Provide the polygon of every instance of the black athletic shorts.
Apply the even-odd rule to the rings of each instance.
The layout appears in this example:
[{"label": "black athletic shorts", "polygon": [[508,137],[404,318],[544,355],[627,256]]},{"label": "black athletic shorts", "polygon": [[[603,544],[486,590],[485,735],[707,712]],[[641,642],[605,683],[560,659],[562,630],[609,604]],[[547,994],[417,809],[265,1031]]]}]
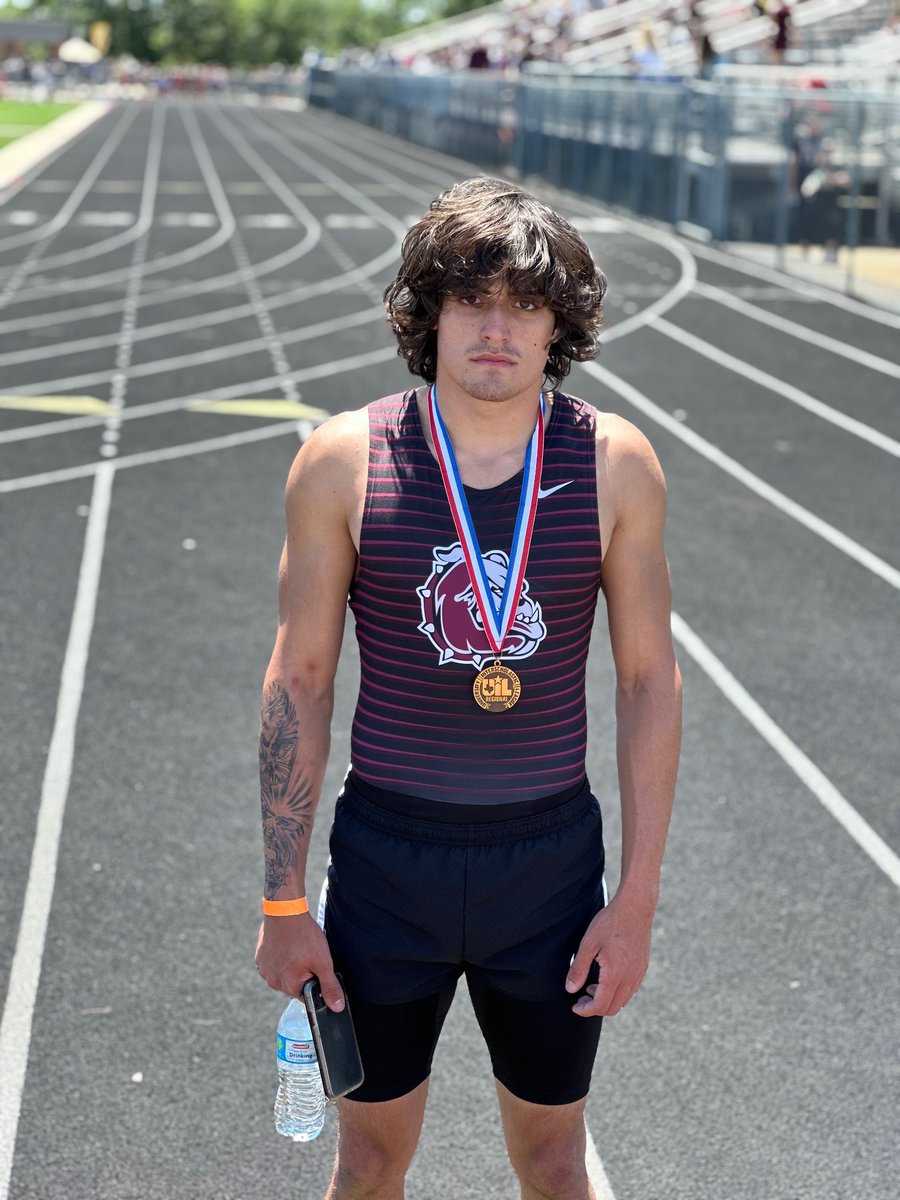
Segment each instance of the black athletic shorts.
[{"label": "black athletic shorts", "polygon": [[372,1103],[405,1095],[428,1077],[437,1041],[460,975],[464,974],[497,1079],[517,1097],[536,1104],[566,1104],[586,1096],[600,1035],[601,1018],[581,1018],[571,1011],[576,998],[565,991],[566,973],[588,923],[604,905],[602,825],[599,806],[586,781],[579,788],[534,802],[496,807],[451,805],[383,791],[350,774],[337,802],[331,838],[325,930],[336,967],[343,975],[360,1044],[366,1080],[349,1098]]}]

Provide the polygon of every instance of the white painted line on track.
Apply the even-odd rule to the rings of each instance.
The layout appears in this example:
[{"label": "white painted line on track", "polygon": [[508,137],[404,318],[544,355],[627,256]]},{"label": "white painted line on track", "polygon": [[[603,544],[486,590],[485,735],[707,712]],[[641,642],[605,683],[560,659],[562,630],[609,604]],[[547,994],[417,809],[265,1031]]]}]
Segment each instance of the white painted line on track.
[{"label": "white painted line on track", "polygon": [[33,1016],[54,889],[60,839],[74,756],[75,737],[98,594],[114,474],[111,464],[99,463],[96,469],[74,607],[62,670],[56,715],[45,770],[28,880],[0,1029],[0,1200],[7,1200],[29,1052]]},{"label": "white painted line on track", "polygon": [[[124,456],[118,459],[114,465],[116,471],[134,467],[150,465],[166,461],[220,451],[296,432],[305,422],[292,420],[231,434]],[[10,480],[0,481],[0,495],[91,477],[100,470],[113,464],[101,462],[93,462]]]},{"label": "white painted line on track", "polygon": [[900,329],[900,315],[862,303],[845,294],[803,281],[734,254],[728,254],[699,243],[691,248],[697,256],[722,265],[740,274],[744,274],[775,283],[784,289],[827,303],[844,311],[850,312],[877,323]]},{"label": "white painted line on track", "polygon": [[[96,290],[110,284],[127,282],[130,268],[123,268],[83,277],[79,279],[67,279],[21,291],[18,298],[20,302],[58,295],[62,292]],[[178,252],[160,256],[143,269],[145,278],[207,256],[229,240],[232,232],[231,227],[220,227],[214,234]],[[198,289],[194,284],[185,294],[194,294]],[[53,314],[55,320],[59,321],[59,314]],[[79,182],[79,189],[85,179]]]},{"label": "white painted line on track", "polygon": [[[70,265],[86,259],[95,259],[98,255],[108,253],[137,240],[151,228],[155,199],[155,192],[148,206],[145,188],[143,194],[136,221],[132,212],[99,212],[95,213],[85,212],[78,214],[78,223],[86,225],[127,225],[126,231],[77,249],[41,259],[41,270],[47,270]],[[156,127],[153,123],[148,154],[155,154],[154,139]]]},{"label": "white painted line on track", "polygon": [[[201,398],[197,393],[130,407],[121,414],[123,421],[146,418],[185,408],[192,400],[245,396],[248,390],[256,392],[276,385],[270,377],[248,381],[203,393]],[[316,323],[282,336],[284,344],[294,344],[304,341],[315,340],[333,333],[384,319],[383,305]],[[62,419],[0,432],[0,444],[55,435],[91,427],[103,423],[103,417],[86,416]],[[354,356],[346,360],[334,360],[331,365],[336,370],[353,369],[357,366],[383,361],[390,356],[387,351],[378,350],[376,358]],[[290,377],[296,382],[321,377],[322,367],[314,367],[290,373]],[[217,361],[223,351],[207,351],[205,361]],[[180,360],[165,360],[169,368],[174,368]],[[249,343],[252,348],[262,349],[260,340]],[[131,371],[134,378],[142,368],[136,368]],[[19,392],[22,398],[33,393]],[[110,377],[107,371],[102,378]]]},{"label": "white painted line on track", "polygon": [[[45,182],[38,178],[44,172],[74,144],[78,141],[115,106],[115,102],[107,100],[84,101],[73,109],[63,114],[40,131],[41,150],[35,146],[36,139],[27,147],[26,162],[22,159],[23,146],[20,139],[17,149],[9,154],[0,154],[0,209],[27,187],[34,185],[38,191]],[[15,169],[10,171],[10,160],[13,156],[16,161]],[[69,185],[62,189],[56,188],[52,190],[71,190]]]},{"label": "white painted line on track", "polygon": [[596,1195],[596,1200],[615,1200],[614,1194],[590,1130],[586,1128],[586,1163],[588,1176],[594,1188]]},{"label": "white painted line on track", "polygon": [[670,290],[646,308],[606,330],[601,337],[601,343],[606,344],[632,333],[658,318],[688,295],[696,284],[696,263],[685,246],[673,237],[654,230],[651,239],[660,244],[674,256],[681,266],[682,272],[681,276]]},{"label": "white painted line on track", "polygon": [[109,402],[111,412],[107,413],[100,454],[108,458],[116,456],[128,382],[128,373],[131,366],[142,281],[158,187],[167,109],[158,106],[153,109],[152,121],[141,194],[141,231],[134,245],[124,301]]},{"label": "white painted line on track", "polygon": [[784,398],[824,420],[894,456],[900,457],[900,442],[828,405],[805,392],[693,335],[682,328],[652,314],[648,311],[648,322],[650,326],[688,349]]},{"label": "white painted line on track", "polygon": [[728,699],[777,753],[823,806],[895,885],[900,887],[900,859],[844,797],[824,774],[752,697],[714,653],[678,614],[672,613],[672,634]]},{"label": "white painted line on track", "polygon": [[697,295],[714,301],[756,321],[767,325],[781,332],[835,354],[846,358],[860,365],[900,380],[900,365],[823,334],[784,317],[749,303],[720,288],[698,282],[693,289]]},{"label": "white painted line on track", "polygon": [[290,366],[258,282],[254,275],[244,241],[235,221],[235,217],[192,109],[183,109],[181,115],[197,160],[205,165],[204,174],[211,186],[210,193],[220,220],[229,222],[233,229],[230,245],[266,347],[275,370],[281,378],[279,385],[287,401],[299,403],[300,397],[295,381],[290,378]]},{"label": "white painted line on track", "polygon": [[708,441],[680,422],[634,387],[597,363],[588,362],[579,364],[589,373],[706,459],[840,551],[895,588],[900,590],[900,572],[889,564],[843,533],[773,487]]},{"label": "white painted line on track", "polygon": [[[5,306],[16,292],[20,291],[21,285],[50,242],[66,225],[79,206],[136,119],[137,109],[126,114],[103,145],[57,214],[46,224],[12,238],[2,239],[0,245],[11,243],[15,246],[35,243],[5,283],[0,294],[0,307]],[[27,294],[23,289],[19,295],[20,300]]]}]

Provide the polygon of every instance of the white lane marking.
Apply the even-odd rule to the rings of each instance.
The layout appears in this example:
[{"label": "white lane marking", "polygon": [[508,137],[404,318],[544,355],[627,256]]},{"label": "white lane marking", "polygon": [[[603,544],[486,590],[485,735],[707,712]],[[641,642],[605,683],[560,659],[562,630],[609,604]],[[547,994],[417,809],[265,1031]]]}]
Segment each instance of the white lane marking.
[{"label": "white lane marking", "polygon": [[900,572],[852,539],[770,485],[695,432],[685,426],[635,388],[596,363],[588,362],[580,365],[589,373],[705,458],[837,549],[895,588],[900,589]]},{"label": "white lane marking", "polygon": [[25,227],[31,226],[37,223],[39,215],[36,211],[30,210],[12,210],[4,215],[3,219],[5,223],[16,226]]},{"label": "white lane marking", "polygon": [[376,223],[373,217],[363,214],[331,213],[325,217],[325,226],[332,229],[371,229],[376,227]]},{"label": "white lane marking", "polygon": [[[383,305],[313,324],[281,337],[285,343],[293,344],[322,337],[329,334],[384,319]],[[0,444],[60,434],[101,424],[103,419],[88,416],[41,423],[0,432]],[[197,392],[185,396],[133,406],[121,413],[123,420],[141,419],[184,408],[188,402],[197,398]],[[247,390],[261,390],[271,384],[258,380],[251,380],[219,390],[225,395],[244,397]],[[295,381],[319,376],[310,374],[308,370],[291,374]],[[208,392],[203,394],[207,399],[216,396],[219,392]],[[21,403],[25,398],[23,393],[14,398]],[[261,348],[258,340],[250,344],[257,349]],[[339,360],[333,364],[339,370],[343,360]],[[164,360],[171,366],[173,360]],[[38,401],[47,397],[37,396]]]},{"label": "white lane marking", "polygon": [[[252,214],[239,218],[239,225],[245,228],[256,229],[296,229],[297,221],[287,213],[264,213],[262,214]],[[226,187],[226,192],[230,193],[231,189]]]},{"label": "white lane marking", "polygon": [[791,320],[747,302],[720,288],[698,282],[694,288],[696,294],[720,304],[779,331],[896,379],[900,379],[900,365],[860,349],[847,343],[825,335]]},{"label": "white lane marking", "polygon": [[[88,210],[77,214],[72,223],[88,227],[129,227],[135,223],[135,216],[133,212],[124,210],[94,211]],[[96,250],[96,246],[82,247],[78,253],[80,257],[91,257]],[[50,260],[44,260],[41,266],[45,268],[50,264]]]},{"label": "white lane marking", "polygon": [[279,386],[286,400],[299,404],[300,395],[295,382],[290,377],[290,365],[258,282],[255,278],[243,238],[236,224],[234,215],[193,111],[185,107],[182,111],[182,118],[197,160],[206,163],[210,183],[215,182],[211,190],[211,196],[221,221],[230,223],[233,229],[230,245],[261,333],[273,365],[280,378]]},{"label": "white lane marking", "polygon": [[[136,109],[126,115],[105,142],[59,211],[48,223],[15,237],[0,240],[0,248],[12,242],[16,249],[20,245],[35,243],[7,280],[0,294],[0,307],[4,306],[19,289],[35,263],[52,240],[67,224],[135,121],[137,114]],[[20,299],[27,294],[23,289],[20,293]]]},{"label": "white lane marking", "polygon": [[696,264],[688,249],[673,237],[660,231],[652,230],[645,236],[659,244],[673,255],[681,266],[682,274],[673,286],[662,296],[646,308],[618,323],[601,335],[601,343],[606,344],[630,334],[646,325],[655,317],[660,317],[691,292],[697,277]]},{"label": "white lane marking", "polygon": [[649,320],[650,327],[659,331],[677,343],[721,366],[750,380],[803,408],[824,420],[894,456],[900,456],[900,443],[870,426],[853,418],[774,376],[733,356],[664,319],[651,316]]},{"label": "white lane marking", "polygon": [[781,287],[815,300],[827,303],[844,311],[848,311],[878,323],[900,329],[900,315],[859,302],[845,294],[803,281],[733,254],[727,254],[698,243],[692,250],[697,256],[723,265],[739,274],[745,274],[777,284]]},{"label": "white lane marking", "polygon": [[29,873],[0,1030],[0,1200],[7,1200],[29,1052],[33,1016],[54,889],[60,839],[74,756],[75,737],[98,594],[114,474],[111,464],[101,463],[95,465],[95,477],[74,606],[62,670],[55,720],[45,770]]},{"label": "white lane marking", "polygon": [[678,614],[672,613],[672,634],[728,699],[791,769],[822,805],[894,884],[900,888],[900,859],[822,772],[753,698],[721,661]]},{"label": "white lane marking", "polygon": [[100,453],[108,459],[116,455],[128,382],[128,375],[132,360],[142,281],[157,194],[167,109],[157,105],[152,112],[151,127],[142,185],[139,226],[141,231],[134,244],[124,300],[109,401],[111,411],[107,414]]},{"label": "white lane marking", "polygon": [[[292,420],[221,436],[145,452],[139,452],[119,458],[114,465],[116,471],[220,451],[296,432],[304,422]],[[92,462],[11,480],[0,481],[0,494],[6,494],[90,477],[103,468],[108,468],[114,464]]]},{"label": "white lane marking", "polygon": [[[130,268],[124,268],[87,276],[80,279],[66,279],[20,291],[19,301],[55,296],[66,291],[87,291],[94,290],[112,283],[127,282]],[[144,278],[207,256],[229,240],[232,231],[231,227],[220,227],[214,234],[180,251],[166,255],[161,255],[143,269]],[[200,284],[188,288],[186,294],[195,294],[204,289]],[[60,313],[51,314],[51,324],[60,321]],[[119,311],[117,306],[108,311]],[[209,191],[209,182],[204,180]],[[28,327],[33,328],[33,321]]]},{"label": "white lane marking", "polygon": [[[124,456],[116,462],[116,470],[171,458],[180,457],[275,436],[280,432],[297,429],[302,434],[309,422],[301,421],[288,422],[196,443],[190,443],[157,451]],[[396,348],[390,347],[340,360],[333,360],[314,367],[291,372],[291,378],[299,382],[306,379],[321,378],[369,366],[396,358]],[[91,476],[102,464],[93,462],[67,468],[0,481],[0,494],[6,494]],[[160,403],[170,408],[186,408],[193,401],[207,399],[225,399],[240,395],[251,388],[258,390],[278,386],[279,376],[239,383],[207,392]],[[129,410],[122,412],[123,420],[128,418]]]},{"label": "white lane marking", "polygon": [[[37,190],[50,190],[39,177],[71,147],[81,140],[90,129],[108,114],[115,102],[94,100],[84,102],[60,117],[53,124],[52,142],[57,143],[48,153],[22,172],[14,182],[8,182],[8,172],[0,172],[0,209],[27,187],[33,187]],[[53,190],[69,192],[73,185],[67,182],[63,187],[56,186]]]},{"label": "white lane marking", "polygon": [[187,227],[192,228],[208,228],[213,227],[218,223],[215,214],[203,211],[196,211],[184,212],[170,211],[160,215],[159,224],[164,227],[173,228]]},{"label": "white lane marking", "polygon": [[595,1143],[590,1131],[586,1125],[586,1164],[588,1176],[594,1188],[596,1195],[596,1200],[616,1200]]}]

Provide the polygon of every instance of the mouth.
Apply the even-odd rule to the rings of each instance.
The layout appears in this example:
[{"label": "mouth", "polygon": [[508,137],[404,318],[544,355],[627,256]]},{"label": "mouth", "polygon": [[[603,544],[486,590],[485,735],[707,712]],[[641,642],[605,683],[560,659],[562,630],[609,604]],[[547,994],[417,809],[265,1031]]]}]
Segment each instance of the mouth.
[{"label": "mouth", "polygon": [[484,353],[472,357],[472,361],[483,365],[496,366],[510,366],[515,365],[516,360],[508,355]]}]

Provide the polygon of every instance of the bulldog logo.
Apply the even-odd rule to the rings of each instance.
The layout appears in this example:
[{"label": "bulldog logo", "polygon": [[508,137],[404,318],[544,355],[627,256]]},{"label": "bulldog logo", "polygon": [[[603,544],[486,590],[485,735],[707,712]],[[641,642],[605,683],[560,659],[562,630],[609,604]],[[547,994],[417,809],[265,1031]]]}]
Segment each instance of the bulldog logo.
[{"label": "bulldog logo", "polygon": [[[469,577],[461,545],[458,541],[450,547],[434,547],[431,575],[417,591],[421,603],[422,621],[418,627],[429,639],[439,654],[439,663],[456,662],[474,665],[478,669],[496,657],[491,648]],[[503,659],[524,658],[533,654],[547,633],[539,603],[529,596],[529,584],[525,579],[514,619],[503,645]],[[503,551],[492,551],[482,556],[496,606],[500,603],[509,568],[508,556]]]}]

